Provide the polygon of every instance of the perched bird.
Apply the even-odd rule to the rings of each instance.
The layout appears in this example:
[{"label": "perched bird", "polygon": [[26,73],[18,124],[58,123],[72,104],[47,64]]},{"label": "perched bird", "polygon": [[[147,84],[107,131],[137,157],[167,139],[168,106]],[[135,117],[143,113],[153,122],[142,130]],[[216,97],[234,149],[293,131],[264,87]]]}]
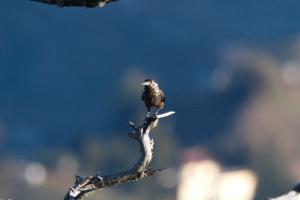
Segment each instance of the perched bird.
[{"label": "perched bird", "polygon": [[163,91],[161,90],[160,89],[158,85],[155,81],[150,79],[147,79],[141,84],[144,85],[144,90],[141,97],[144,102],[148,112],[147,115],[148,118],[151,110],[151,107],[156,107],[157,109],[158,110],[154,113],[156,114],[164,107],[165,101],[165,96]]}]

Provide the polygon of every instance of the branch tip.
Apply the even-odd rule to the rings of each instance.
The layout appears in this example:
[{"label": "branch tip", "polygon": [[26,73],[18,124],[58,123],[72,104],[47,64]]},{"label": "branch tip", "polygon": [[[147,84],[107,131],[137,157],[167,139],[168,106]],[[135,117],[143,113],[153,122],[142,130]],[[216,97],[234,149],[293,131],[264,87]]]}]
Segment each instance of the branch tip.
[{"label": "branch tip", "polygon": [[158,119],[167,117],[172,115],[176,113],[175,111],[171,111],[161,114],[157,115],[157,117]]},{"label": "branch tip", "polygon": [[133,122],[129,121],[128,122],[130,126],[135,126],[135,124]]}]

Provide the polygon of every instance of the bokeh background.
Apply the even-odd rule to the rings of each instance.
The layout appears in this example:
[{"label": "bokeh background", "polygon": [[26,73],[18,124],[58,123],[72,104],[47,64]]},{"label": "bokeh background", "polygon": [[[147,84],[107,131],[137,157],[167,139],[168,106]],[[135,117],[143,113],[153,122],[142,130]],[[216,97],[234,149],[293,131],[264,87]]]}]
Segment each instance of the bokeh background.
[{"label": "bokeh background", "polygon": [[256,0],[246,1],[234,0],[226,1],[208,0],[172,1],[122,0],[99,9],[71,8],[60,8],[23,0],[6,0],[1,2],[0,15],[0,198],[6,199],[10,198],[26,200],[39,199],[62,199],[67,190],[73,183],[75,174],[87,176],[99,171],[103,174],[109,174],[130,168],[139,156],[138,145],[127,137],[128,129],[127,120],[140,122],[147,113],[139,97],[143,89],[139,83],[148,77],[158,81],[167,95],[166,110],[175,110],[177,114],[160,122],[160,127],[153,132],[156,144],[152,168],[168,167],[166,171],[156,177],[100,191],[88,197],[92,200],[130,199],[189,200],[239,200],[266,199],[288,191],[300,178],[300,122],[300,23],[299,0]]}]

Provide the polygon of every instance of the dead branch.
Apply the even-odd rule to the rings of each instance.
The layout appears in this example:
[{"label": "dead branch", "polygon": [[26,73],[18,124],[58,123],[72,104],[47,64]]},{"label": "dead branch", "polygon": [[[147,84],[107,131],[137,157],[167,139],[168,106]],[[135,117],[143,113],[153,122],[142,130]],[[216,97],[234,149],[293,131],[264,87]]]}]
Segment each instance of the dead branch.
[{"label": "dead branch", "polygon": [[287,193],[275,198],[271,198],[268,200],[300,200],[300,183],[295,186],[294,187],[292,190]]},{"label": "dead branch", "polygon": [[109,3],[119,1],[117,0],[30,0],[33,1],[48,4],[52,5],[56,5],[60,7],[71,7],[69,6],[78,7],[82,7],[91,8],[102,7],[105,5]]},{"label": "dead branch", "polygon": [[160,118],[167,117],[176,113],[172,111],[152,117],[150,117],[145,119],[142,125],[137,127],[133,122],[129,122],[130,127],[134,130],[128,134],[130,138],[135,139],[139,143],[141,155],[140,159],[137,162],[131,169],[114,174],[102,176],[102,175],[96,173],[96,175],[90,176],[83,178],[77,175],[73,186],[69,190],[65,196],[63,200],[78,200],[90,193],[96,190],[105,188],[110,187],[124,183],[141,180],[141,179],[155,175],[164,169],[152,169],[148,167],[152,159],[153,153],[153,149],[154,141],[150,138],[149,134],[158,124]]}]

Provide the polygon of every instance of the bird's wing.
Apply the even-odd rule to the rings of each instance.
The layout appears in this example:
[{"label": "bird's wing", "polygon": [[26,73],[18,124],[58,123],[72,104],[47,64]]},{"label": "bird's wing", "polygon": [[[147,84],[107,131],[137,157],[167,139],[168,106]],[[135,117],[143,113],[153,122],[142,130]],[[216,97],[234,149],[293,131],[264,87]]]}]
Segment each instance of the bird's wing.
[{"label": "bird's wing", "polygon": [[166,101],[165,95],[163,91],[161,89],[159,92],[161,97],[161,101],[164,102]]}]

